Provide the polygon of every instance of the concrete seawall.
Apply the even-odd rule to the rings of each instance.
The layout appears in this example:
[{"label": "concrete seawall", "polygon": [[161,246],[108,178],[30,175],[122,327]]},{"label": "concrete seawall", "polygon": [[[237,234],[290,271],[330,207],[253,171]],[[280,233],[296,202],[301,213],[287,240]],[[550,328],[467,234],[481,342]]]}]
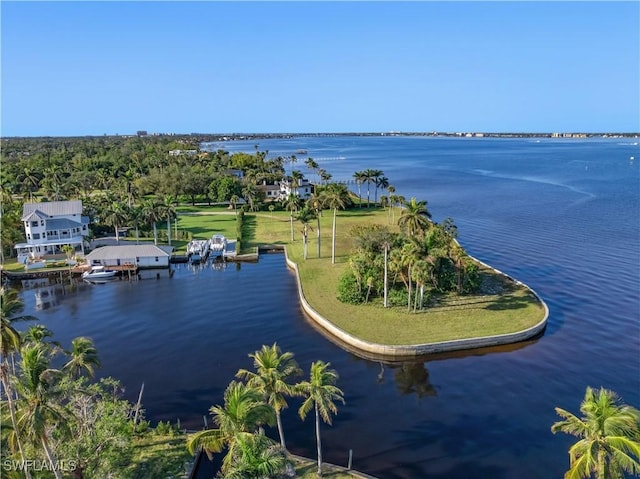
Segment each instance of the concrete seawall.
[{"label": "concrete seawall", "polygon": [[474,258],[479,263],[529,290],[544,307],[544,317],[536,325],[521,331],[498,335],[421,344],[401,345],[393,345],[374,343],[356,337],[343,330],[317,312],[308,302],[305,297],[296,263],[289,259],[286,248],[284,249],[287,266],[295,272],[299,297],[303,309],[306,313],[317,325],[340,341],[352,347],[357,351],[392,359],[410,358],[430,354],[464,350],[517,343],[534,337],[542,332],[546,326],[549,313],[547,305],[533,289],[521,282],[514,279],[500,271]]}]

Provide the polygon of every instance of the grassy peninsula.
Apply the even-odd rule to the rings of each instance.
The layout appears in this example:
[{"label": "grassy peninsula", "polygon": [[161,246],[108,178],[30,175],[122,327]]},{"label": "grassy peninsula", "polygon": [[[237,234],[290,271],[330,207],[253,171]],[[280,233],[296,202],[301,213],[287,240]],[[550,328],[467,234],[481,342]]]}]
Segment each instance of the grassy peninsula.
[{"label": "grassy peninsula", "polygon": [[[536,324],[544,317],[544,308],[538,299],[526,288],[482,266],[480,270],[482,285],[477,293],[464,295],[446,294],[424,309],[415,313],[408,313],[406,307],[399,306],[383,307],[381,300],[373,300],[365,304],[347,304],[338,300],[336,291],[340,276],[349,265],[349,255],[353,247],[352,228],[359,225],[382,225],[397,229],[395,225],[389,225],[388,211],[378,208],[354,208],[337,214],[336,255],[335,265],[331,261],[332,213],[325,209],[320,219],[320,258],[317,257],[317,224],[313,222],[314,230],[309,234],[307,259],[305,261],[299,221],[294,222],[294,241],[291,241],[289,212],[283,211],[246,213],[243,223],[243,253],[249,253],[264,245],[285,245],[290,258],[297,263],[305,296],[314,309],[342,329],[353,335],[368,341],[385,344],[418,344],[502,334],[523,330]],[[194,228],[198,237],[207,237],[217,231],[233,237],[235,215],[229,210],[190,207],[181,212],[179,223],[181,227]]]}]

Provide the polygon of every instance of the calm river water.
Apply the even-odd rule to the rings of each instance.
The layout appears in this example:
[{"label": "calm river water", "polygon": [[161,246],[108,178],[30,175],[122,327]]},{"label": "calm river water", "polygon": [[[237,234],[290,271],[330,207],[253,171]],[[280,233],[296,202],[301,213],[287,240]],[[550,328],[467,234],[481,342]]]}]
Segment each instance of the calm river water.
[{"label": "calm river water", "polygon": [[[529,284],[546,300],[550,309],[549,325],[541,338],[515,347],[462,353],[400,364],[385,364],[360,358],[338,347],[308,324],[298,305],[294,279],[280,254],[264,255],[257,264],[228,265],[227,269],[175,267],[175,274],[135,282],[117,281],[105,285],[49,286],[43,282],[27,282],[21,294],[29,313],[37,316],[65,346],[77,335],[93,337],[104,363],[100,374],[116,376],[127,386],[127,397],[133,402],[143,381],[146,416],[152,420],[180,420],[183,427],[200,428],[211,404],[221,403],[223,390],[239,368],[252,366],[246,354],[276,340],[284,350],[291,350],[306,371],[313,360],[328,360],[339,373],[346,400],[332,427],[322,426],[325,460],[346,465],[349,449],[353,449],[354,467],[384,479],[457,478],[560,478],[567,469],[571,437],[550,433],[555,405],[577,412],[587,385],[616,390],[627,403],[640,407],[640,151],[635,139],[550,140],[389,137],[301,138],[217,143],[210,147],[238,151],[270,150],[269,156],[296,154],[300,159],[294,167],[314,179],[302,162],[310,155],[337,180],[350,181],[354,171],[370,168],[381,169],[402,196],[427,200],[436,221],[452,216],[459,228],[460,241],[471,254]],[[283,418],[288,445],[294,452],[314,457],[315,451],[313,421],[297,419],[298,402],[293,401]]]}]

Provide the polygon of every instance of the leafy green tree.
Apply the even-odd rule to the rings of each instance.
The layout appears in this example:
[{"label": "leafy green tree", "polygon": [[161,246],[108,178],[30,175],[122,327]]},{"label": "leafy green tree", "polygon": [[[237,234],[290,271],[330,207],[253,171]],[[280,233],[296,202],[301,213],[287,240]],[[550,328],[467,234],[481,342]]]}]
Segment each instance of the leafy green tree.
[{"label": "leafy green tree", "polygon": [[580,410],[583,416],[579,417],[557,406],[554,411],[564,419],[553,424],[551,428],[552,433],[563,432],[581,438],[569,450],[570,468],[565,475],[565,479],[579,479],[591,477],[594,473],[597,479],[611,479],[624,477],[624,472],[636,475],[640,474],[640,411],[633,407],[623,404],[615,392],[602,388],[597,391],[588,386]]},{"label": "leafy green tree", "polygon": [[272,346],[263,345],[261,349],[249,355],[253,360],[253,364],[256,372],[249,371],[244,369],[238,371],[237,376],[246,380],[249,385],[262,393],[267,403],[272,406],[275,412],[281,447],[286,451],[286,446],[281,418],[281,410],[287,407],[286,397],[295,395],[295,388],[288,381],[293,377],[301,374],[301,370],[293,357],[293,352],[282,352],[275,342]]},{"label": "leafy green tree", "polygon": [[105,378],[97,383],[88,384],[86,378],[75,381],[68,381],[61,384],[64,394],[66,407],[69,412],[67,423],[70,434],[65,436],[55,436],[54,445],[59,456],[75,462],[74,478],[129,478],[129,473],[124,466],[131,463],[134,446],[134,437],[131,419],[134,407],[127,401],[120,398],[120,394],[123,389],[119,382],[111,378]]},{"label": "leafy green tree", "polygon": [[312,363],[310,371],[310,380],[299,383],[297,387],[306,398],[303,402],[299,409],[299,414],[303,421],[312,409],[315,411],[315,427],[317,446],[318,476],[322,476],[322,453],[320,431],[320,417],[326,423],[332,425],[332,414],[337,414],[338,409],[334,401],[340,401],[344,403],[344,394],[335,384],[338,378],[338,374],[335,370],[329,369],[331,363],[326,363],[322,361],[317,361]]},{"label": "leafy green tree", "polygon": [[235,455],[239,437],[246,437],[253,434],[263,424],[273,425],[275,421],[275,411],[263,399],[262,394],[256,389],[240,382],[232,381],[224,392],[224,406],[215,405],[210,408],[214,423],[218,428],[201,431],[191,436],[186,443],[191,454],[202,448],[209,454],[221,452],[225,447],[228,451],[223,461],[223,474],[232,466]]}]

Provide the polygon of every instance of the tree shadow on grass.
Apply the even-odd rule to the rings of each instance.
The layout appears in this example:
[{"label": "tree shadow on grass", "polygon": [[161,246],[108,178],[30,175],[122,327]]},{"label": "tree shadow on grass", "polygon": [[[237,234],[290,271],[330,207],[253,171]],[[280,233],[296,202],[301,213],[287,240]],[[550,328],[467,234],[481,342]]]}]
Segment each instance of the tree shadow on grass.
[{"label": "tree shadow on grass", "polygon": [[528,307],[531,303],[530,299],[525,297],[503,296],[498,299],[493,301],[490,305],[487,305],[484,309],[497,311],[515,309],[523,309]]},{"label": "tree shadow on grass", "polygon": [[256,224],[256,220],[255,216],[251,215],[245,215],[243,219],[242,230],[242,240],[244,244],[253,243],[255,240]]}]

